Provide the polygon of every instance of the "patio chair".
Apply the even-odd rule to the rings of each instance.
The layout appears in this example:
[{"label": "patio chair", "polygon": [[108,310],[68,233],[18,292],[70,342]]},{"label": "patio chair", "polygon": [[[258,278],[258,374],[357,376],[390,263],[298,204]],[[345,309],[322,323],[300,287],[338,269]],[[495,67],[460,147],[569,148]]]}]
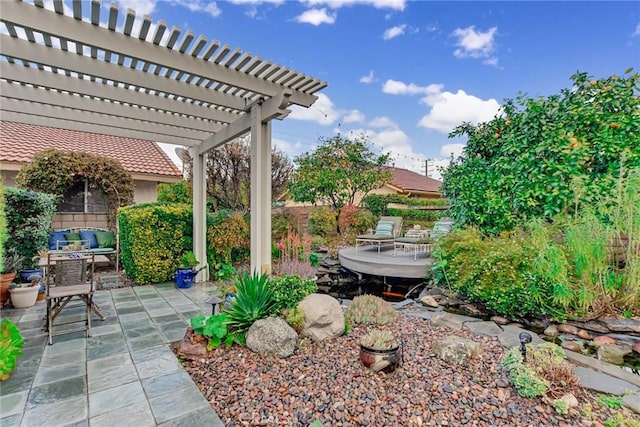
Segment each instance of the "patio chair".
[{"label": "patio chair", "polygon": [[[95,290],[94,272],[95,260],[95,253],[52,254],[48,253],[47,260],[46,297],[47,307],[47,317],[46,328],[48,332],[48,341],[51,346],[53,335],[58,335],[87,330],[87,336],[91,337],[91,310],[93,303],[93,294]],[[56,318],[75,296],[86,304],[86,320],[79,320],[55,323]],[[71,329],[65,328],[61,331],[54,332],[54,326],[59,327],[65,325],[83,322],[83,327],[77,326]]]},{"label": "patio chair", "polygon": [[382,245],[387,244],[392,244],[396,238],[400,236],[402,228],[403,218],[398,216],[381,216],[378,222],[375,230],[373,234],[358,235],[356,238],[356,253],[359,246],[369,245],[376,246],[379,254]]},{"label": "patio chair", "polygon": [[405,251],[411,251],[414,256],[414,260],[417,260],[418,253],[429,256],[433,250],[434,245],[429,242],[430,230],[426,229],[414,228],[407,231],[403,237],[397,238],[394,241],[394,256],[396,256],[398,249],[402,249]]},{"label": "patio chair", "polygon": [[430,234],[431,239],[437,239],[446,235],[452,230],[455,223],[451,218],[443,217],[434,224],[433,229]]}]

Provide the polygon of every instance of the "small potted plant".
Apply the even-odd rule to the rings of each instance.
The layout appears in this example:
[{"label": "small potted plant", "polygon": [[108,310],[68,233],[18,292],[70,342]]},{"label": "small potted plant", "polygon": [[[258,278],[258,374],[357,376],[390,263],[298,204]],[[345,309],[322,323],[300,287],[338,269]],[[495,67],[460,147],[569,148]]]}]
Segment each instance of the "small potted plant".
[{"label": "small potted plant", "polygon": [[39,290],[39,286],[35,285],[31,282],[20,284],[13,283],[9,285],[9,292],[11,297],[12,305],[16,308],[26,308],[30,307],[34,305],[37,299]]},{"label": "small potted plant", "polygon": [[401,364],[402,352],[399,342],[389,330],[373,329],[361,338],[360,343],[360,358],[364,366],[376,372],[383,371],[381,372],[389,373],[395,370]]},{"label": "small potted plant", "polygon": [[179,259],[179,266],[175,274],[175,279],[176,285],[180,288],[188,288],[192,285],[195,273],[195,268],[199,263],[193,251],[186,251]]},{"label": "small potted plant", "polygon": [[2,307],[9,297],[8,288],[15,278],[19,269],[21,268],[24,257],[18,254],[16,250],[12,248],[7,250],[4,256],[3,264],[1,265],[0,278],[0,307]]}]

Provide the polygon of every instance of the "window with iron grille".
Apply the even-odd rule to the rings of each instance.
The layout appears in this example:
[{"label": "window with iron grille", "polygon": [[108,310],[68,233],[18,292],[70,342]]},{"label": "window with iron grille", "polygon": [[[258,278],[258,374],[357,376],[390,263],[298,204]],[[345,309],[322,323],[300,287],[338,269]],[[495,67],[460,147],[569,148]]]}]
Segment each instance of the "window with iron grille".
[{"label": "window with iron grille", "polygon": [[57,209],[59,213],[107,213],[107,208],[106,199],[98,186],[86,180],[82,180],[77,182],[64,193],[62,200],[59,204]]}]

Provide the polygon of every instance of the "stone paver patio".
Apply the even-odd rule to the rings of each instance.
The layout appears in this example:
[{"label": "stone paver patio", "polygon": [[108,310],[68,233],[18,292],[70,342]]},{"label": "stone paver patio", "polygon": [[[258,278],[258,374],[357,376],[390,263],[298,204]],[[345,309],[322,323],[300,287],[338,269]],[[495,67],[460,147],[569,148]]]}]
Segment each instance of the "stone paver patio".
[{"label": "stone paver patio", "polygon": [[[92,318],[92,337],[87,338],[84,331],[54,337],[53,346],[46,345],[46,334],[42,331],[47,304],[42,300],[29,309],[3,309],[1,315],[12,319],[21,330],[25,343],[24,354],[19,357],[17,367],[9,379],[0,383],[0,425],[4,427],[45,425],[62,426],[89,426],[93,427],[122,425],[149,426],[223,426],[222,422],[179,363],[168,344],[179,340],[183,337],[190,318],[195,315],[211,313],[211,307],[203,301],[216,290],[212,284],[198,284],[188,289],[179,289],[173,283],[98,291],[94,299],[107,318],[103,322],[94,314]],[[83,306],[78,300],[67,307],[59,317],[69,320],[83,318]]]}]

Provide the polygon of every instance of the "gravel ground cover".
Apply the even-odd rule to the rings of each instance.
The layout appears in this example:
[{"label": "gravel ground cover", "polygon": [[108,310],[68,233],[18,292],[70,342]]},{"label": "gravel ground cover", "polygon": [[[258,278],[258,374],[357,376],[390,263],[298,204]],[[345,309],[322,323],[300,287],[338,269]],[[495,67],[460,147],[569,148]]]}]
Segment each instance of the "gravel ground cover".
[{"label": "gravel ground cover", "polygon": [[[466,331],[456,331],[436,326],[425,320],[401,315],[389,328],[397,332],[403,339],[403,366],[391,374],[375,373],[363,367],[359,359],[359,340],[371,327],[355,325],[348,335],[320,343],[303,339],[296,354],[286,359],[257,354],[245,347],[219,348],[208,353],[208,357],[193,361],[185,361],[184,366],[226,426],[307,426],[317,420],[324,426],[549,426],[640,426],[640,417],[623,408],[612,409],[588,390],[581,390],[577,396],[581,406],[565,415],[559,415],[549,403],[540,398],[531,399],[520,397],[510,383],[500,363],[504,350],[495,339],[476,336]],[[483,355],[464,366],[451,366],[431,353],[433,340],[440,340],[449,335],[460,335],[482,343]],[[615,417],[626,422],[611,423]]]}]

